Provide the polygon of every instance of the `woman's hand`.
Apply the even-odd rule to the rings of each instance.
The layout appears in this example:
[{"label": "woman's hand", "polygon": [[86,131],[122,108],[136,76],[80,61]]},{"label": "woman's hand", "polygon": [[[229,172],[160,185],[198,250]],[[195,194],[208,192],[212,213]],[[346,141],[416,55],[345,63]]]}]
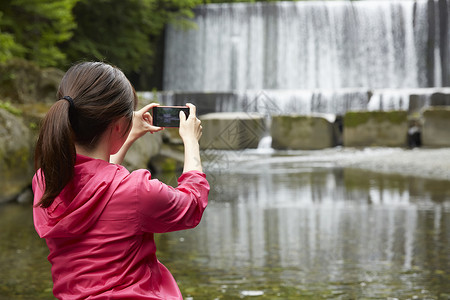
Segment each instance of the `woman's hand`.
[{"label": "woman's hand", "polygon": [[202,129],[201,122],[196,116],[196,107],[192,104],[188,103],[186,104],[189,108],[189,117],[186,119],[184,112],[180,111],[180,121],[179,134],[183,141],[184,145],[184,167],[183,172],[194,171],[198,171],[202,172],[202,168],[200,156],[199,144],[198,142],[202,134]]},{"label": "woman's hand", "polygon": [[149,112],[152,108],[160,105],[156,103],[152,103],[145,106],[139,110],[134,112],[132,128],[129,135],[130,140],[134,141],[141,137],[148,132],[152,133],[163,130],[165,128],[161,127],[153,126],[153,120],[151,115]]},{"label": "woman's hand", "polygon": [[110,155],[110,163],[121,164],[127,152],[133,143],[148,132],[152,133],[165,129],[161,127],[153,126],[153,120],[151,114],[147,111],[160,104],[154,103],[144,106],[141,110],[135,111],[133,116],[132,127],[125,142],[117,153],[113,155]]},{"label": "woman's hand", "polygon": [[186,120],[186,114],[181,110],[179,115],[180,119],[180,123],[179,132],[180,136],[185,143],[187,139],[188,140],[193,140],[198,141],[202,134],[202,129],[201,122],[196,116],[196,108],[192,103],[188,103],[185,105],[189,107],[189,116]]}]

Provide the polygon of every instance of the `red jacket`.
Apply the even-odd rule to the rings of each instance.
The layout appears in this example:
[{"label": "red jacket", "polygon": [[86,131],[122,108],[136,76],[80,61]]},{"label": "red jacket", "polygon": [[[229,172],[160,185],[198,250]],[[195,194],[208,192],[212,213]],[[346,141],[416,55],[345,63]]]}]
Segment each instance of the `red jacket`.
[{"label": "red jacket", "polygon": [[[140,170],[130,173],[122,166],[109,163],[105,161],[77,155],[74,178],[48,208],[35,207],[33,212],[35,228],[41,238],[45,238],[50,251],[48,259],[52,265],[53,293],[58,299],[182,299],[178,286],[169,271],[157,260],[153,233],[167,232],[192,228],[199,224],[207,202],[209,186],[204,173],[193,171],[183,173],[178,180],[178,187],[174,188],[152,179],[149,170]],[[33,180],[34,202],[38,203],[43,194],[42,181],[35,175]]]}]

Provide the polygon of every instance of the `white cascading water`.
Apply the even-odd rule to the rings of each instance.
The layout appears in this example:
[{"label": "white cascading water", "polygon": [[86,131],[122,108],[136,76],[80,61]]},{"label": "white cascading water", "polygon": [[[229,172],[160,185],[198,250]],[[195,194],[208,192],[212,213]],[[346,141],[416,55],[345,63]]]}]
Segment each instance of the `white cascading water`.
[{"label": "white cascading water", "polygon": [[[450,85],[444,74],[449,74],[450,64],[441,65],[450,59],[450,47],[443,47],[441,41],[443,33],[450,41],[450,30],[441,27],[438,17],[449,19],[450,12],[438,12],[438,0],[395,0],[391,1],[303,1],[295,2],[215,4],[202,6],[195,10],[196,29],[185,30],[169,27],[166,33],[164,90],[190,92],[234,92],[238,101],[255,98],[258,93],[263,92],[279,106],[280,112],[286,111],[299,113],[322,112],[340,114],[348,110],[377,109],[390,106],[395,109],[408,109],[408,89],[446,86]],[[434,10],[434,18],[430,21],[430,10]],[[369,104],[367,92],[373,95]],[[443,0],[450,8],[450,0]]]}]

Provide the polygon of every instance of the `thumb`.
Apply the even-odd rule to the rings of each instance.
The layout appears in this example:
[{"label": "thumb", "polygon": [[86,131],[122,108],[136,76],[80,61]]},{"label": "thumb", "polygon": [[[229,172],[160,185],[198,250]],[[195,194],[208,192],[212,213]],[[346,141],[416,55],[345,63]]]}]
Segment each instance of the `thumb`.
[{"label": "thumb", "polygon": [[182,111],[180,111],[179,114],[180,122],[182,122],[186,121],[186,114]]},{"label": "thumb", "polygon": [[149,124],[152,124],[152,119],[153,121],[151,114],[149,112],[145,112],[143,115],[143,119]]}]

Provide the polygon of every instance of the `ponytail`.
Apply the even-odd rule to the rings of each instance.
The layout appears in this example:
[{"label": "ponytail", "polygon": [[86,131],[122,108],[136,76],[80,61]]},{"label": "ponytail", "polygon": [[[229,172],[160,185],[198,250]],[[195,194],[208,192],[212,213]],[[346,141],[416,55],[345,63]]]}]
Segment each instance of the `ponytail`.
[{"label": "ponytail", "polygon": [[35,151],[35,166],[36,170],[41,169],[41,172],[37,174],[38,181],[44,190],[44,193],[40,201],[35,205],[46,208],[52,204],[54,199],[70,181],[73,178],[76,155],[73,132],[70,120],[70,112],[74,109],[70,101],[59,100],[52,106],[43,120]]}]

